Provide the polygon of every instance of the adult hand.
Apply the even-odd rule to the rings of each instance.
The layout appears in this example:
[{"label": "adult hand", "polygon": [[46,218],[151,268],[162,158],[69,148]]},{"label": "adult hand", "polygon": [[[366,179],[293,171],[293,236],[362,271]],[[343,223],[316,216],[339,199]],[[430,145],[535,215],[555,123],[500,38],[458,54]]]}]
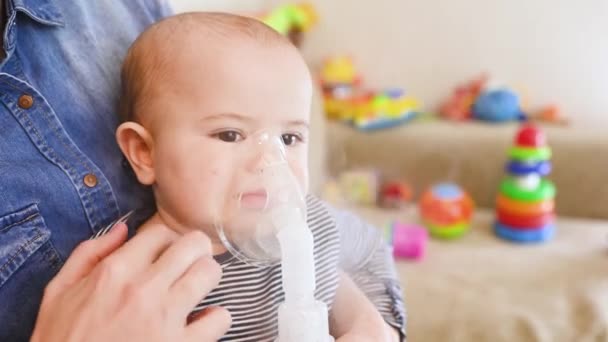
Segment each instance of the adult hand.
[{"label": "adult hand", "polygon": [[193,307],[217,285],[221,277],[221,269],[211,256],[211,245],[209,240],[202,232],[193,232],[180,236],[163,225],[157,224],[139,233],[126,243],[127,227],[121,222],[107,234],[97,239],[84,242],[76,248],[56,277],[50,282],[45,290],[31,342],[74,342],[163,341],[215,341],[225,334],[230,325],[231,320],[227,310],[220,308],[207,309],[190,321],[186,321]]}]

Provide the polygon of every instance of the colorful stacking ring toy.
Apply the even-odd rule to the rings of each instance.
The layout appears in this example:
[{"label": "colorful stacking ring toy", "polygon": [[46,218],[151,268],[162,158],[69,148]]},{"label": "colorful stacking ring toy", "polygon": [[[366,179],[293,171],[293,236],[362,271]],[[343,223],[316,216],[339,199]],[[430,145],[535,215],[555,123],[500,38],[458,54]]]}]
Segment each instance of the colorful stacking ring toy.
[{"label": "colorful stacking ring toy", "polygon": [[523,147],[528,147],[533,148],[542,147],[547,145],[546,137],[542,131],[536,127],[532,125],[525,125],[520,128],[515,138],[515,145]]},{"label": "colorful stacking ring toy", "polygon": [[494,226],[496,235],[504,239],[519,243],[535,243],[547,241],[553,237],[555,233],[555,227],[553,223],[540,227],[536,227],[532,229],[516,229],[498,222]]},{"label": "colorful stacking ring toy", "polygon": [[530,191],[520,188],[516,183],[514,178],[506,178],[501,184],[500,192],[507,197],[514,200],[524,202],[534,202],[550,200],[554,198],[556,190],[553,184],[549,181],[545,179],[542,179],[537,189]]},{"label": "colorful stacking ring toy", "polygon": [[510,148],[509,153],[510,158],[517,160],[531,161],[532,160],[538,161],[547,160],[551,158],[551,149],[547,147],[534,148],[526,147],[515,146]]},{"label": "colorful stacking ring toy", "polygon": [[550,161],[527,162],[515,161],[510,161],[506,167],[506,171],[511,174],[517,176],[525,176],[531,174],[537,174],[544,177],[550,174],[552,166]]},{"label": "colorful stacking ring toy", "polygon": [[534,229],[554,222],[556,216],[552,212],[529,216],[515,215],[505,211],[498,209],[497,212],[497,217],[498,221],[502,223],[515,229],[521,230],[530,229]]},{"label": "colorful stacking ring toy", "polygon": [[550,181],[544,178],[551,173],[552,167],[550,160],[551,150],[546,143],[546,138],[543,131],[532,125],[525,125],[519,129],[514,142],[514,146],[509,150],[510,159],[505,168],[509,176],[502,181],[497,202],[495,230],[496,235],[504,239],[520,243],[536,243],[545,241],[553,237],[555,233],[555,204],[554,200],[556,192],[554,184]]},{"label": "colorful stacking ring toy", "polygon": [[530,216],[546,214],[554,211],[555,207],[554,200],[550,200],[535,202],[520,202],[512,200],[501,194],[497,196],[497,209],[516,215],[526,215]]}]

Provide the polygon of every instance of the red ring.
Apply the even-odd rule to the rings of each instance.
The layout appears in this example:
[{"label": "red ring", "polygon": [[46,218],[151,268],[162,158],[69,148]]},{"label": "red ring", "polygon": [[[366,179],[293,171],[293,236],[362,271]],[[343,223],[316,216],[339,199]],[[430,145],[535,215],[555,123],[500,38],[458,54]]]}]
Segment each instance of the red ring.
[{"label": "red ring", "polygon": [[529,230],[534,229],[545,226],[555,220],[555,215],[553,212],[545,213],[538,215],[515,215],[500,209],[497,209],[497,218],[499,222],[510,227],[522,230]]}]

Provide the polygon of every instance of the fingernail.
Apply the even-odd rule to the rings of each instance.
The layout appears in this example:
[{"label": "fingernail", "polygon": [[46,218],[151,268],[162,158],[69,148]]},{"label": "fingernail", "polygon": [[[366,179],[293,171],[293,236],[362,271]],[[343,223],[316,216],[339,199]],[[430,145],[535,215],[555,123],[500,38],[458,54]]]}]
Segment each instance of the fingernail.
[{"label": "fingernail", "polygon": [[198,318],[203,315],[204,311],[205,310],[201,310],[201,311],[192,312],[188,315],[187,320],[187,324],[189,324],[196,320]]},{"label": "fingernail", "polygon": [[110,229],[110,231],[114,230],[117,227],[122,226],[126,226],[126,223],[120,221],[118,222],[117,222],[113,225],[112,226]]},{"label": "fingernail", "polygon": [[126,223],[127,221],[131,216],[134,212],[135,211],[131,210],[117,220],[117,224],[120,223]]}]

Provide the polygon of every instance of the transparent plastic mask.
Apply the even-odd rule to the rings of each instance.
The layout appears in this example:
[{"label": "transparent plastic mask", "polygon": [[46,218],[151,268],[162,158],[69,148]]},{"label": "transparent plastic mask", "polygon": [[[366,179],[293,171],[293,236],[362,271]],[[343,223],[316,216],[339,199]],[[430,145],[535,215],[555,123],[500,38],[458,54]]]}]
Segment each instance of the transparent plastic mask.
[{"label": "transparent plastic mask", "polygon": [[297,209],[305,221],[306,206],[303,192],[286,159],[286,147],[279,131],[265,130],[256,133],[235,144],[232,157],[234,167],[224,185],[221,198],[214,202],[217,206],[214,211],[214,223],[219,239],[231,254],[247,263],[260,266],[274,264],[281,260],[281,252],[277,234],[284,227],[280,227],[275,218],[278,210]]}]

